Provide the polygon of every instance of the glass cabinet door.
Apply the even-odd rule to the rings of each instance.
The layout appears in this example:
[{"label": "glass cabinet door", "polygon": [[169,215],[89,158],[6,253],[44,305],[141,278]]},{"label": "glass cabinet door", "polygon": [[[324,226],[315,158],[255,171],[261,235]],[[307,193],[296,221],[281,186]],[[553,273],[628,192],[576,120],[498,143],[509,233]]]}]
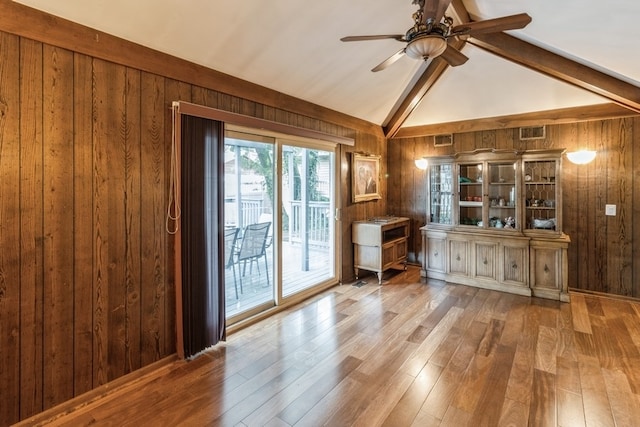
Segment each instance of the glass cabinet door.
[{"label": "glass cabinet door", "polygon": [[476,163],[460,164],[458,167],[458,189],[459,199],[458,204],[459,208],[458,215],[459,225],[483,226],[485,219],[483,213],[484,196],[483,185],[483,162]]},{"label": "glass cabinet door", "polygon": [[427,221],[432,224],[452,225],[453,221],[453,163],[444,163],[442,164],[434,164],[429,166],[428,179],[428,185],[429,201]]},{"label": "glass cabinet door", "polygon": [[525,226],[527,230],[555,232],[562,231],[559,223],[560,217],[558,214],[556,205],[557,195],[557,188],[558,182],[556,178],[559,174],[557,172],[558,162],[552,159],[550,160],[538,160],[524,161],[523,171],[524,175],[525,217]]},{"label": "glass cabinet door", "polygon": [[516,180],[518,163],[506,161],[499,163],[488,163],[488,169],[487,173],[488,181],[488,203],[489,207],[488,218],[488,227],[492,228],[515,229],[520,229],[520,224],[516,222],[517,215],[516,208],[518,198],[516,192]]}]

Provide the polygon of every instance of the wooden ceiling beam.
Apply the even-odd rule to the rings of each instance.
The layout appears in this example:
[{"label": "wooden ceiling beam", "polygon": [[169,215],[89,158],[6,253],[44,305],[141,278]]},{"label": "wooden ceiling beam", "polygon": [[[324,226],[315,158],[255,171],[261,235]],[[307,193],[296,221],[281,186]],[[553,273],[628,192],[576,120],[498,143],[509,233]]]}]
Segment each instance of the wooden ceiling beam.
[{"label": "wooden ceiling beam", "polygon": [[[387,124],[383,128],[384,133],[387,138],[393,138],[397,133],[407,119],[419,104],[427,93],[449,66],[442,58],[434,58],[418,80],[401,102]],[[454,20],[454,25],[465,23],[470,21],[469,15],[461,0],[452,0],[451,4],[446,14]],[[465,40],[456,40],[450,43],[456,49],[461,50],[465,43]]]},{"label": "wooden ceiling beam", "polygon": [[441,58],[435,57],[430,63],[424,72],[404,98],[389,121],[387,125],[383,127],[384,136],[388,138],[393,138],[398,131],[409,116],[419,104],[422,99],[439,78],[445,70],[449,67],[448,63]]},{"label": "wooden ceiling beam", "polygon": [[411,138],[435,135],[482,131],[544,125],[552,125],[627,117],[638,116],[633,111],[614,103],[606,103],[579,107],[573,107],[536,112],[477,119],[408,127],[404,127],[397,132],[395,138]]},{"label": "wooden ceiling beam", "polygon": [[488,34],[479,34],[471,38],[467,42],[506,59],[559,80],[576,86],[605,98],[635,112],[640,113],[640,88],[582,64],[551,52],[505,33],[492,33]]}]

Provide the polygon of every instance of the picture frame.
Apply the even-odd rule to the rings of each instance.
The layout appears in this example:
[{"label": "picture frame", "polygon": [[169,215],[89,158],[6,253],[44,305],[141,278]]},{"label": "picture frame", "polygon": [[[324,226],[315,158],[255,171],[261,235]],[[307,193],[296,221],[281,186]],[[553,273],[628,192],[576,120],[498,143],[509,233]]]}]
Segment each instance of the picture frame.
[{"label": "picture frame", "polygon": [[380,162],[381,156],[377,155],[367,155],[354,153],[352,157],[352,165],[351,169],[352,175],[352,198],[354,203],[379,199],[382,199],[379,187],[380,169]]}]

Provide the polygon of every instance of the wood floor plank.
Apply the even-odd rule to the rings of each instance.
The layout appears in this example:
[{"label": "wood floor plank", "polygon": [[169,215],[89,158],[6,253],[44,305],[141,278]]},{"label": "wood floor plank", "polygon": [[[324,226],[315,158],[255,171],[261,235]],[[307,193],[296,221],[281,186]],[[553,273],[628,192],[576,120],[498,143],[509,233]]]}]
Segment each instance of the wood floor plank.
[{"label": "wood floor plank", "polygon": [[529,425],[544,427],[552,427],[557,425],[556,420],[556,398],[555,375],[551,373],[538,369],[534,369],[533,384],[532,394],[529,415]]},{"label": "wood floor plank", "polygon": [[437,419],[442,420],[455,395],[459,391],[464,374],[468,367],[483,336],[486,329],[486,324],[479,322],[474,322],[465,335],[460,345],[443,371],[438,381],[424,403],[417,418],[427,418],[427,416],[431,416]]},{"label": "wood floor plank", "polygon": [[602,373],[606,387],[607,395],[611,404],[614,419],[617,426],[631,426],[640,422],[640,409],[637,404],[637,397],[633,392],[629,384],[628,379],[624,372],[617,370],[602,369]]},{"label": "wood floor plank", "polygon": [[535,355],[535,362],[534,367],[539,370],[554,374],[556,373],[557,349],[558,335],[556,329],[540,326],[539,330]]},{"label": "wood floor plank", "polygon": [[579,366],[577,360],[573,360],[563,357],[558,357],[556,366],[557,368],[556,375],[557,373],[556,384],[557,388],[560,389],[577,394],[581,394],[581,388]]},{"label": "wood floor plank", "polygon": [[529,406],[520,402],[507,398],[503,403],[501,416],[497,425],[501,427],[515,427],[527,425],[529,416]]},{"label": "wood floor plank", "polygon": [[575,427],[585,427],[585,421],[582,398],[581,395],[558,387],[556,391],[557,395],[557,407],[558,417],[557,424],[558,426]]},{"label": "wood floor plank", "polygon": [[265,420],[271,419],[278,416],[281,412],[286,411],[292,412],[296,410],[304,404],[304,402],[295,402],[303,395],[307,397],[307,390],[311,390],[311,394],[315,392],[314,387],[323,380],[326,375],[342,363],[344,359],[351,356],[351,351],[357,348],[363,343],[367,341],[368,337],[363,334],[357,334],[348,342],[330,354],[326,359],[322,360],[317,359],[310,363],[305,373],[278,393],[272,395],[269,400],[242,420],[245,425],[258,425]]},{"label": "wood floor plank", "polygon": [[382,390],[377,394],[369,406],[358,416],[353,425],[355,427],[364,427],[377,426],[381,425],[391,412],[410,386],[414,383],[415,378],[403,372],[397,371],[391,378]]},{"label": "wood floor plank", "polygon": [[175,362],[145,376],[131,375],[131,382],[98,396],[26,420],[22,425],[83,426],[96,425],[141,426],[146,425],[329,426],[519,426],[528,425],[593,426],[634,425],[640,417],[640,302],[572,293],[570,304],[505,294],[488,290],[421,280],[416,267],[409,267],[410,272],[386,275],[383,286],[368,284],[362,287],[339,286],[255,324],[233,332],[226,340],[191,360]]},{"label": "wood floor plank", "polygon": [[402,369],[411,375],[417,376],[426,364],[438,347],[448,334],[457,318],[463,310],[454,306],[450,306],[447,313],[440,321],[424,341],[420,345],[412,357],[404,363]]},{"label": "wood floor plank", "polygon": [[606,393],[606,386],[603,377],[599,361],[597,357],[580,354],[578,357],[583,398],[585,415],[587,425],[610,426],[615,426],[611,409],[611,403]]},{"label": "wood floor plank", "polygon": [[385,420],[382,425],[389,427],[410,425],[413,421],[427,397],[440,375],[442,367],[428,363],[417,376]]},{"label": "wood floor plank", "polygon": [[502,408],[510,374],[509,368],[512,364],[515,356],[515,347],[500,345],[496,350],[494,360],[482,391],[480,393],[480,398],[472,415],[470,420],[472,424],[479,426],[493,426],[497,425],[501,417]]},{"label": "wood floor plank", "polygon": [[576,293],[571,295],[571,304],[573,323],[573,327],[575,331],[580,332],[587,334],[592,334],[591,326],[586,302],[583,294]]},{"label": "wood floor plank", "polygon": [[347,358],[339,365],[337,370],[332,370],[341,374],[333,374],[329,376],[324,376],[309,387],[306,392],[286,407],[277,417],[292,425],[297,423],[312,408],[326,395],[332,391],[337,385],[362,363],[362,361],[347,355]]}]

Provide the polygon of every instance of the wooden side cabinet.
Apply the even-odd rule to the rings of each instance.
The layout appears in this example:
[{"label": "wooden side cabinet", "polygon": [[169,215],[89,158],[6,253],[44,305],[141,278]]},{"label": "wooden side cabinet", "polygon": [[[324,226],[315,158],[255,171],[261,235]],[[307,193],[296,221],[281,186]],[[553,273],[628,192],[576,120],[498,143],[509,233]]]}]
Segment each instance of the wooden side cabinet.
[{"label": "wooden side cabinet", "polygon": [[561,239],[533,239],[530,244],[531,248],[530,253],[530,259],[531,271],[530,284],[533,295],[539,297],[555,299],[569,303],[568,284],[568,265],[567,255],[570,239],[566,235]]},{"label": "wooden side cabinet", "polygon": [[356,280],[358,278],[360,269],[372,271],[377,274],[379,284],[382,283],[383,272],[400,264],[406,271],[407,250],[410,220],[403,217],[381,217],[365,221],[357,221],[352,224],[352,241],[354,245],[354,268]]}]

